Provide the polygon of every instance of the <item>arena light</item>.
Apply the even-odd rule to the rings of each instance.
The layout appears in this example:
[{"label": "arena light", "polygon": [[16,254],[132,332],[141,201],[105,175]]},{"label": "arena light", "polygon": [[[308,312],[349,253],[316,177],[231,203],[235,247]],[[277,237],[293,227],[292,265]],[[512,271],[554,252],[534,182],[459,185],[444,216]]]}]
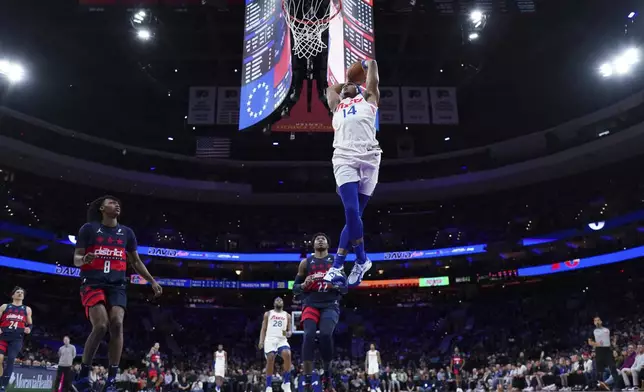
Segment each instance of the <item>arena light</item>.
[{"label": "arena light", "polygon": [[19,63],[7,60],[0,60],[0,74],[5,76],[7,80],[11,83],[17,83],[22,82],[25,78],[26,73],[24,67]]},{"label": "arena light", "polygon": [[593,222],[588,224],[588,227],[592,230],[597,231],[603,229],[605,225],[605,221],[600,221],[598,222]]},{"label": "arena light", "polygon": [[474,33],[470,33],[468,37],[468,38],[470,41],[477,40],[479,38],[479,34],[475,32]]},{"label": "arena light", "polygon": [[629,74],[640,61],[640,51],[636,48],[628,48],[609,62],[602,64],[599,68],[600,75],[606,78],[616,75],[624,75]]},{"label": "arena light", "polygon": [[628,19],[632,19],[637,15],[636,12],[630,12],[628,15]]},{"label": "arena light", "polygon": [[137,36],[140,40],[144,41],[148,41],[152,37],[152,33],[147,29],[142,29],[137,31]]},{"label": "arena light", "polygon": [[132,19],[133,23],[138,24],[140,24],[144,22],[147,15],[145,11],[143,10],[137,11],[134,15]]},{"label": "arena light", "polygon": [[470,19],[474,25],[481,23],[483,18],[483,13],[479,10],[475,10],[470,13]]}]

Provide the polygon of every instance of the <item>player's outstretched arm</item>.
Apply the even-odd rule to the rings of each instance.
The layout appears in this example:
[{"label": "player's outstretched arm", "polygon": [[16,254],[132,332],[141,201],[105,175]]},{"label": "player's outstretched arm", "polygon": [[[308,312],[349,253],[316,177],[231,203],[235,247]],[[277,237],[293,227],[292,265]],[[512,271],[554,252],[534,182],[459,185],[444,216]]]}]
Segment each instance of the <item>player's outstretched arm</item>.
[{"label": "player's outstretched arm", "polygon": [[368,102],[378,105],[380,97],[379,86],[379,75],[377,63],[375,60],[364,60],[363,63],[363,67],[365,67],[367,71],[366,74],[366,86],[367,94],[366,98]]},{"label": "player's outstretched arm", "polygon": [[333,112],[341,100],[340,94],[343,88],[343,84],[336,84],[327,88],[326,93],[327,102],[330,110]]},{"label": "player's outstretched arm", "polygon": [[265,312],[263,318],[262,326],[261,328],[258,346],[259,350],[263,349],[266,333],[268,321],[268,316],[269,312]]}]

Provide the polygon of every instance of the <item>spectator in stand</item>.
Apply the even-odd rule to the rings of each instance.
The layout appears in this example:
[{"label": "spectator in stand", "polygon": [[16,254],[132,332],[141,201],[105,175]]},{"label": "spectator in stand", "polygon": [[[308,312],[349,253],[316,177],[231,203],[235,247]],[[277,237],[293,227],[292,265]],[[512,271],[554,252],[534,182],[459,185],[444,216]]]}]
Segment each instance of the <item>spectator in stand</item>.
[{"label": "spectator in stand", "polygon": [[190,390],[190,384],[187,380],[186,376],[184,375],[183,375],[177,385],[177,389],[181,392],[186,392]]},{"label": "spectator in stand", "polygon": [[545,388],[553,390],[557,387],[561,387],[561,382],[559,370],[554,364],[554,362],[551,357],[547,357],[542,378],[543,385],[545,385]]},{"label": "spectator in stand", "polygon": [[407,373],[402,368],[398,370],[397,377],[397,378],[400,384],[400,391],[404,391],[407,390],[407,386],[408,382],[409,382]]},{"label": "spectator in stand", "polygon": [[[639,374],[641,370],[644,365],[644,345],[637,345],[637,354],[633,363],[630,367],[625,367],[621,369],[621,372],[626,388],[632,390],[638,390],[639,382]],[[632,377],[632,383],[630,382]]]}]

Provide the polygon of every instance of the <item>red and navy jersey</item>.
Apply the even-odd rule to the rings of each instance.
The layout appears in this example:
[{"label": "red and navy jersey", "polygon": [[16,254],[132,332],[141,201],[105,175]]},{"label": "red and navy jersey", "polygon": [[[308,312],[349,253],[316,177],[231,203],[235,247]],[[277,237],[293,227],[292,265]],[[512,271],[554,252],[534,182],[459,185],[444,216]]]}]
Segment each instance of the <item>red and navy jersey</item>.
[{"label": "red and navy jersey", "polygon": [[137,250],[137,241],[134,232],[128,227],[121,225],[114,227],[107,227],[98,222],[91,222],[82,226],[77,239],[76,248],[84,248],[86,253],[94,253],[96,257],[92,262],[81,267],[80,276],[84,284],[94,285],[107,284],[120,285],[126,282],[127,253]]},{"label": "red and navy jersey", "polygon": [[319,308],[325,308],[331,306],[337,306],[342,295],[328,283],[323,280],[324,276],[333,263],[333,256],[329,256],[322,258],[317,258],[311,255],[307,259],[307,276],[315,276],[313,283],[309,289],[304,295],[302,301],[304,305]]},{"label": "red and navy jersey", "polygon": [[7,304],[7,307],[0,317],[0,328],[2,331],[0,334],[0,340],[6,341],[21,340],[24,336],[24,331],[27,324],[27,307],[24,305],[18,306],[11,304]]},{"label": "red and navy jersey", "polygon": [[156,368],[160,367],[161,357],[159,352],[155,352],[150,355],[150,368]]},{"label": "red and navy jersey", "polygon": [[452,365],[455,367],[460,367],[462,366],[464,361],[462,356],[459,354],[453,354],[452,359]]}]

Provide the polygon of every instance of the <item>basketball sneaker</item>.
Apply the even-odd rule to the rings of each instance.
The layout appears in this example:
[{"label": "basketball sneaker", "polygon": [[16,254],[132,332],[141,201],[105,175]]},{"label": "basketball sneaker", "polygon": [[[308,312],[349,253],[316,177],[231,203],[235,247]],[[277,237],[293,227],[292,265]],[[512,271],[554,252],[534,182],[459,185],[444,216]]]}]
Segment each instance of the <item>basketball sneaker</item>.
[{"label": "basketball sneaker", "polygon": [[334,284],[334,282],[338,281],[339,280],[344,279],[344,272],[343,268],[337,268],[331,267],[327,272],[323,278],[323,280],[329,283]]},{"label": "basketball sneaker", "polygon": [[283,383],[281,386],[282,392],[291,392],[291,384],[290,382],[288,383]]},{"label": "basketball sneaker", "polygon": [[270,387],[266,387],[265,392],[273,392],[273,391],[272,387],[268,386]]},{"label": "basketball sneaker", "polygon": [[368,257],[362,265],[356,261],[347,280],[349,287],[353,287],[357,286],[361,283],[366,272],[372,267],[372,263]]}]

